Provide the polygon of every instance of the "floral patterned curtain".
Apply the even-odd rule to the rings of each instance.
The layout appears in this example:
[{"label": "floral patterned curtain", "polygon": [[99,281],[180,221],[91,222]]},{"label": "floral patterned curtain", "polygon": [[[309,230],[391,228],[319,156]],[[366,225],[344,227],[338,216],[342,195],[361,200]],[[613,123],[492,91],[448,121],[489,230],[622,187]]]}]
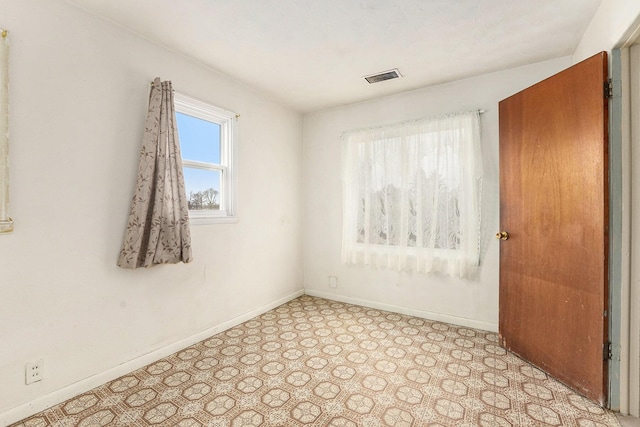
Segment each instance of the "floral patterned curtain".
[{"label": "floral patterned curtain", "polygon": [[135,193],[132,202],[124,239],[117,265],[124,268],[150,267],[156,264],[166,264],[192,261],[189,217],[178,135],[176,126],[173,93],[170,81],[161,82],[157,77],[152,85],[140,159]]}]

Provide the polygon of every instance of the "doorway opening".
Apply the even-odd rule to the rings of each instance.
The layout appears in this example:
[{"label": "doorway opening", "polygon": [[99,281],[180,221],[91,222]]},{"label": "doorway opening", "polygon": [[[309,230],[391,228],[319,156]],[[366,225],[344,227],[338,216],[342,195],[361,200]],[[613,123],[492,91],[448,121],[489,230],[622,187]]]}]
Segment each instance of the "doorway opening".
[{"label": "doorway opening", "polygon": [[612,54],[611,75],[614,86],[614,95],[611,103],[610,154],[611,233],[610,304],[610,335],[612,343],[613,356],[610,362],[610,408],[624,415],[640,416],[640,162],[640,42],[640,22],[631,28]]}]

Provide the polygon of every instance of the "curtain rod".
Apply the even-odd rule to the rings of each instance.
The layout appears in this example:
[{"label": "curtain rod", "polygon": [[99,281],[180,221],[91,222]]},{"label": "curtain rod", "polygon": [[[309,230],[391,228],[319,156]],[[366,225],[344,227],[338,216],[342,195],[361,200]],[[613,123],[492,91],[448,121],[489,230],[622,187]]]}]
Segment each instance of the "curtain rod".
[{"label": "curtain rod", "polygon": [[[238,119],[242,116],[238,113],[235,113],[235,118]],[[152,81],[151,80],[150,84],[153,88],[154,86],[154,81]],[[172,88],[172,92],[175,92],[174,88],[173,90]]]},{"label": "curtain rod", "polygon": [[2,38],[5,39],[7,38],[8,34],[8,30],[0,29]]},{"label": "curtain rod", "polygon": [[486,110],[480,109],[476,109],[474,110],[460,111],[458,112],[438,115],[436,116],[429,116],[417,119],[412,120],[408,120],[400,122],[386,124],[372,127],[366,127],[354,129],[346,131],[341,134],[341,138],[347,135],[357,133],[364,131],[378,130],[395,126],[400,125],[407,125],[424,121],[432,119],[439,119],[447,117],[455,116],[461,114],[476,113],[480,114],[484,114]]}]

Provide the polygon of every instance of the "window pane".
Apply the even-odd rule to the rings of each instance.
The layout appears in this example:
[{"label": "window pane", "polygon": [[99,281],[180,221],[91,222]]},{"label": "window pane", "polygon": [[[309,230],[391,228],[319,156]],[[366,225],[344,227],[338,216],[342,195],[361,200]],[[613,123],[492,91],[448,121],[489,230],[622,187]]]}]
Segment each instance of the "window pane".
[{"label": "window pane", "polygon": [[220,171],[205,170],[193,168],[184,167],[184,174],[186,193],[188,200],[189,210],[220,210]]},{"label": "window pane", "polygon": [[220,132],[221,128],[219,124],[214,123],[181,113],[176,112],[176,117],[182,158],[185,159],[210,163],[220,164]]}]

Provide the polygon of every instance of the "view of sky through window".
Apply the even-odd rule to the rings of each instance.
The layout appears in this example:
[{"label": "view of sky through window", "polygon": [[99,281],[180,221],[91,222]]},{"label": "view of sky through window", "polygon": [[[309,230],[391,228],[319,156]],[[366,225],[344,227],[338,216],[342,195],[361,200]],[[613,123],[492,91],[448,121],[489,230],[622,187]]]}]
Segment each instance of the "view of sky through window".
[{"label": "view of sky through window", "polygon": [[216,191],[220,192],[220,171],[214,171],[186,167],[183,169],[185,181],[185,187],[187,198],[193,191],[194,193],[207,190],[212,188]]},{"label": "view of sky through window", "polygon": [[[219,165],[221,161],[220,125],[188,115],[176,112],[176,118],[181,150],[182,161],[192,161],[203,162],[215,165]],[[219,200],[221,172],[217,170],[209,170],[190,167],[186,165],[184,171],[186,196],[190,200],[189,209],[219,209]],[[205,198],[193,198],[196,193],[204,194]],[[216,193],[210,193],[212,188]]]},{"label": "view of sky through window", "polygon": [[[180,113],[176,113],[176,117],[181,149],[182,159],[193,160],[210,163],[220,164],[220,125],[188,115]],[[203,141],[207,141],[206,145]]]}]

